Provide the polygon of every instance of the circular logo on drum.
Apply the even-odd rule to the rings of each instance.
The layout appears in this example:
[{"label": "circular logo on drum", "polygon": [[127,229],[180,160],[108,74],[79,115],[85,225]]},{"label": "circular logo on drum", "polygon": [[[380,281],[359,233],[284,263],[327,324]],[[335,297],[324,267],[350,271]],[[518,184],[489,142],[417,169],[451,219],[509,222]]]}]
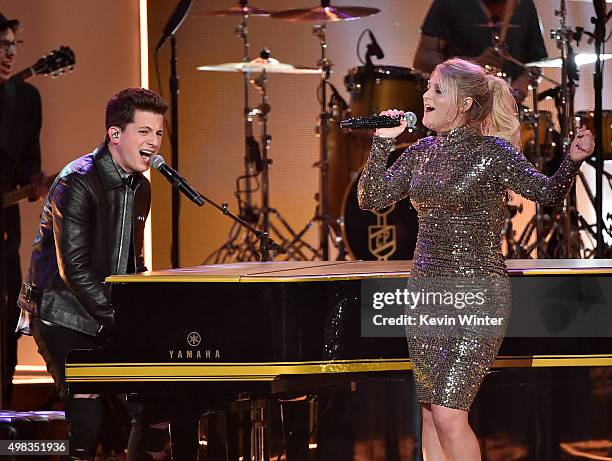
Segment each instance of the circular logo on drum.
[{"label": "circular logo on drum", "polygon": [[201,341],[201,337],[199,333],[194,331],[195,332],[190,332],[187,336],[187,342],[189,346],[194,347],[200,345]]}]

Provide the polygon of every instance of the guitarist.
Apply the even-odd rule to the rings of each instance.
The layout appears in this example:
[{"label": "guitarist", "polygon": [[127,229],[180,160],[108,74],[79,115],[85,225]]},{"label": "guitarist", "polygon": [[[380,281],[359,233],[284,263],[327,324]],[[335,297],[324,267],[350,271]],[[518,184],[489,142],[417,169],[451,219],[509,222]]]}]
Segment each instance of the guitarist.
[{"label": "guitarist", "polygon": [[[17,38],[19,24],[18,20],[9,20],[0,11],[0,191],[4,192],[28,183],[35,179],[42,182],[39,136],[41,125],[41,102],[38,90],[33,86],[18,79],[10,79],[20,42]],[[8,322],[2,326],[8,339],[8,361],[4,365],[5,390],[4,401],[9,403],[12,391],[12,379],[17,359],[17,342],[19,335],[15,330],[19,314],[16,303],[21,284],[21,272],[19,256],[19,249],[21,237],[19,207],[15,205],[5,209],[6,225],[5,229],[7,258],[0,263],[6,264],[7,284],[7,303],[2,307],[8,310]],[[44,192],[44,187],[36,188],[34,200]]]}]

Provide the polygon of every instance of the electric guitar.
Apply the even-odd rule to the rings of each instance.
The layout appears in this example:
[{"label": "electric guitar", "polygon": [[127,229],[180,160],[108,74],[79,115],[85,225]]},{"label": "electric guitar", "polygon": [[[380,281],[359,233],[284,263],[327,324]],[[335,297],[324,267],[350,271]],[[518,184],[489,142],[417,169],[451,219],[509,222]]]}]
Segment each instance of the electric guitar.
[{"label": "electric guitar", "polygon": [[48,54],[42,57],[33,65],[15,74],[12,78],[23,80],[25,80],[35,75],[49,75],[53,78],[63,75],[73,69],[76,62],[75,54],[70,47],[63,46],[58,49],[53,50]]},{"label": "electric guitar", "polygon": [[4,193],[3,203],[5,208],[33,196],[35,192],[37,186],[43,186],[48,189],[56,178],[57,174],[51,176],[47,176],[41,184],[37,184],[36,182],[33,182],[10,191]]},{"label": "electric guitar", "polygon": [[[60,76],[73,69],[76,62],[74,53],[70,47],[63,46],[58,49],[54,50],[42,57],[33,65],[15,74],[12,78],[21,80],[25,80],[35,75],[49,75],[52,77]],[[38,184],[34,182],[10,191],[4,193],[3,198],[4,207],[8,207],[33,196],[37,187],[41,185],[49,188],[58,174],[46,177],[42,184]]]}]

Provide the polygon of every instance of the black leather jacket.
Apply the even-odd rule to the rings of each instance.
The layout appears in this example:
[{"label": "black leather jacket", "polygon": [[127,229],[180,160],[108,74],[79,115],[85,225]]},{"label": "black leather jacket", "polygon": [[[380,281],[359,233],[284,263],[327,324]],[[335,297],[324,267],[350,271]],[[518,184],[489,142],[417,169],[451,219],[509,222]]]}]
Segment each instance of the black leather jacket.
[{"label": "black leather jacket", "polygon": [[[145,222],[150,208],[150,182],[143,176],[137,173],[131,182],[121,177],[105,143],[92,152],[68,164],[58,176],[52,186],[45,202],[38,232],[34,240],[28,281],[39,293],[36,316],[43,320],[91,335],[96,335],[103,325],[109,328],[113,324],[114,314],[104,282],[104,278],[112,274],[125,273],[130,267],[138,272],[144,271],[143,243]],[[130,254],[134,261],[127,261]]]}]

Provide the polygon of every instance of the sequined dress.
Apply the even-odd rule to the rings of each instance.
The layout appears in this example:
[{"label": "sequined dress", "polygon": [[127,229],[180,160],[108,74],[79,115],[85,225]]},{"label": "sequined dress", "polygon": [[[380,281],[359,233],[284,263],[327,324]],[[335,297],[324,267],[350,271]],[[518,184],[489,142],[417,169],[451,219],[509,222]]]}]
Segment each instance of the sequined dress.
[{"label": "sequined dress", "polygon": [[[462,290],[484,290],[484,304],[470,307],[471,313],[505,319],[500,325],[478,326],[443,325],[435,328],[419,325],[407,328],[408,345],[416,382],[417,395],[420,402],[468,410],[501,345],[510,314],[511,300],[510,285],[501,248],[501,240],[507,188],[527,198],[545,204],[556,204],[566,196],[581,165],[566,157],[555,174],[549,178],[535,170],[524,155],[503,139],[481,135],[470,127],[460,127],[449,132],[422,139],[407,149],[390,168],[386,170],[386,162],[394,144],[394,139],[375,136],[369,157],[364,167],[358,186],[358,198],[361,209],[380,210],[408,196],[418,213],[419,229],[409,287],[416,291],[445,289],[456,292]],[[436,316],[457,315],[456,306],[436,306],[426,313]]]}]

